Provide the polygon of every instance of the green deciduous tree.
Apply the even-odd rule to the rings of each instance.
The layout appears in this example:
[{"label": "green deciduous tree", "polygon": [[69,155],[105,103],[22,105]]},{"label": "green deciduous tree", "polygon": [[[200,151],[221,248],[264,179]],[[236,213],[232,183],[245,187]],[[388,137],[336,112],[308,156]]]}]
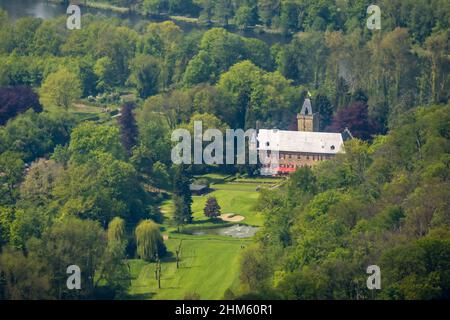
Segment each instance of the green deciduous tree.
[{"label": "green deciduous tree", "polygon": [[160,85],[160,73],[161,75],[160,61],[153,57],[144,55],[138,55],[131,61],[130,68],[131,72],[129,80],[137,89],[141,98],[145,98],[158,92]]},{"label": "green deciduous tree", "polygon": [[40,90],[42,104],[48,107],[55,106],[63,107],[67,109],[71,106],[73,102],[80,98],[82,94],[81,83],[78,76],[65,68],[61,68],[57,71],[49,75],[44,81]]}]

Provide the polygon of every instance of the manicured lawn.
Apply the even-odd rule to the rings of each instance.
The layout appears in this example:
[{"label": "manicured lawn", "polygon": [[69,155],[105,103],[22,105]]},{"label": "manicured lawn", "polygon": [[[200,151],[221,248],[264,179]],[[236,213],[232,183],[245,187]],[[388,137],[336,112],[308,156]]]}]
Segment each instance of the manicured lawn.
[{"label": "manicured lawn", "polygon": [[[222,214],[231,213],[243,215],[246,219],[240,223],[257,226],[261,226],[263,223],[262,215],[254,210],[254,207],[258,198],[258,193],[256,190],[259,185],[246,183],[245,184],[233,183],[228,183],[224,184],[214,184],[210,186],[214,191],[206,195],[193,197],[193,203],[192,207],[194,219],[194,224],[200,223],[206,226],[205,222],[209,219],[204,216],[203,211],[206,201],[209,196],[213,196],[217,198],[218,202],[222,209]],[[173,203],[169,200],[161,205],[161,210],[164,215],[170,219],[173,213]]]},{"label": "manicured lawn", "polygon": [[166,257],[162,264],[161,289],[159,289],[155,277],[155,263],[148,263],[141,260],[130,260],[132,279],[132,286],[129,292],[131,299],[183,299],[186,293],[198,293],[201,299],[222,299],[226,290],[230,288],[233,292],[237,291],[239,284],[239,256],[243,249],[241,246],[248,246],[252,241],[212,236],[194,236],[174,234],[166,243],[169,251],[173,252],[183,238],[181,253],[180,269],[176,269],[175,257]]},{"label": "manicured lawn", "polygon": [[[242,249],[252,243],[253,239],[240,239],[222,236],[210,235],[192,235],[176,233],[177,227],[173,225],[171,220],[174,208],[171,200],[167,200],[161,205],[160,210],[166,218],[162,227],[164,228],[163,234],[168,235],[169,239],[165,243],[171,255],[162,259],[162,288],[158,289],[157,281],[155,277],[155,263],[150,263],[140,260],[130,260],[132,279],[132,285],[129,291],[130,299],[183,299],[186,293],[198,293],[201,299],[222,299],[226,290],[230,288],[233,292],[237,292],[239,285],[239,260]],[[260,184],[228,182],[210,185],[214,191],[204,196],[194,196],[192,208],[195,222],[181,228],[185,230],[190,229],[207,228],[230,225],[231,223],[206,218],[203,213],[203,208],[208,197],[213,195],[217,198],[223,213],[233,213],[245,216],[245,220],[239,223],[257,226],[262,226],[262,216],[253,209],[258,197],[257,188]],[[176,270],[175,251],[179,244],[180,239],[183,239],[180,268]],[[215,175],[208,175],[210,179],[225,181],[225,176]]]}]

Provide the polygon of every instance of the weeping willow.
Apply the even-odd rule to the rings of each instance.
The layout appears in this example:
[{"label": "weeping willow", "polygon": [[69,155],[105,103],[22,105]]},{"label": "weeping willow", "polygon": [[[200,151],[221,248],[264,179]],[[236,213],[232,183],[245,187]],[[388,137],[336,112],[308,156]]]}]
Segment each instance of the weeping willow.
[{"label": "weeping willow", "polygon": [[150,220],[145,220],[140,222],[135,231],[137,248],[137,253],[140,258],[148,261],[154,259],[158,253],[159,257],[165,252],[165,248],[162,237],[157,224]]},{"label": "weeping willow", "polygon": [[125,222],[122,218],[118,217],[115,217],[108,225],[108,229],[107,234],[108,242],[109,244],[116,243],[121,243],[125,242],[126,238],[125,237]]}]

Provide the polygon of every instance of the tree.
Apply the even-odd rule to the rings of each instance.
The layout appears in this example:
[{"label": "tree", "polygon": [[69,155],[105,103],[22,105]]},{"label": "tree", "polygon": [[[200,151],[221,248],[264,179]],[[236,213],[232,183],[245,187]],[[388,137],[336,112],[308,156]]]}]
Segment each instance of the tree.
[{"label": "tree", "polygon": [[82,94],[81,83],[77,75],[65,68],[61,68],[57,71],[47,76],[40,90],[42,104],[48,107],[53,105],[63,107],[67,110],[74,101],[80,98]]},{"label": "tree", "polygon": [[209,54],[205,51],[200,51],[197,56],[190,60],[188,65],[184,74],[184,83],[188,86],[192,86],[200,83],[207,82],[210,80],[214,70],[214,66]]},{"label": "tree", "polygon": [[[40,260],[45,262],[49,269],[49,273],[52,285],[52,290],[53,296],[59,299],[67,299],[92,297],[94,290],[98,284],[98,279],[95,277],[101,266],[103,255],[106,249],[106,235],[99,223],[89,220],[81,220],[74,217],[68,217],[56,222],[47,230],[43,234],[41,239],[33,239],[29,241],[27,245],[30,255],[35,256]],[[81,280],[82,284],[81,290],[68,290],[66,285],[67,277],[67,267],[71,265],[76,265],[82,270],[81,275]]]},{"label": "tree", "polygon": [[431,92],[432,102],[437,103],[447,101],[449,97],[448,92],[450,80],[448,75],[450,68],[450,63],[448,57],[449,36],[450,32],[447,30],[443,31],[437,32],[428,37],[425,42],[426,51],[426,56],[430,61],[431,67],[430,71],[431,75]]},{"label": "tree", "polygon": [[150,202],[150,198],[139,183],[137,173],[131,164],[116,159],[109,153],[94,153],[87,162],[69,164],[68,168],[57,180],[53,191],[54,203],[58,209],[58,214],[62,216],[76,216],[83,219],[91,219],[100,222],[104,228],[115,217],[119,216],[130,222],[137,222],[148,213],[147,208]]},{"label": "tree", "polygon": [[0,207],[0,249],[3,245],[8,244],[10,240],[11,226],[15,218],[14,210],[11,208],[4,207]]},{"label": "tree", "polygon": [[68,143],[71,131],[75,124],[75,120],[73,116],[66,112],[36,113],[32,110],[28,110],[25,114],[20,115],[8,122],[8,124],[0,129],[0,153],[9,151],[21,154],[21,158],[26,162],[31,162],[36,159],[52,152],[57,145],[64,145]]},{"label": "tree", "polygon": [[123,219],[119,217],[116,217],[112,219],[108,225],[107,233],[108,245],[115,243],[124,244],[126,244],[125,223]]},{"label": "tree", "polygon": [[23,252],[15,250],[9,247],[5,247],[0,255],[0,299],[7,300],[25,300],[50,299],[51,279],[44,264],[34,257],[29,255],[28,257],[24,256]]},{"label": "tree", "polygon": [[13,118],[17,115],[24,112],[29,109],[32,109],[36,112],[42,112],[42,107],[39,101],[38,95],[33,91],[31,87],[27,86],[17,86],[15,87],[0,87],[0,125],[4,125],[9,119]]},{"label": "tree", "polygon": [[132,149],[136,144],[137,142],[138,132],[138,128],[134,116],[133,111],[136,106],[132,103],[125,103],[121,109],[121,115],[119,119],[119,123],[121,132],[121,138],[122,144],[130,157]]},{"label": "tree", "polygon": [[131,61],[130,66],[130,70],[131,72],[129,80],[133,85],[135,85],[141,98],[146,98],[158,92],[160,85],[160,76],[161,72],[160,63],[157,59],[151,56],[143,55],[138,55]]},{"label": "tree", "polygon": [[250,125],[247,121],[247,114],[251,104],[252,92],[259,82],[260,82],[264,72],[259,68],[249,61],[243,61],[231,67],[229,71],[221,75],[218,85],[219,89],[223,90],[229,93],[233,100],[235,119],[233,123],[239,128],[246,128],[247,123],[252,128],[254,124]]},{"label": "tree", "polygon": [[129,279],[131,279],[129,266],[126,261],[126,247],[127,243],[125,225],[125,221],[119,217],[115,217],[108,225],[107,234],[108,245],[103,258],[101,274],[106,283],[108,288],[113,292],[115,298],[120,298],[124,295],[131,284]]},{"label": "tree", "polygon": [[271,26],[274,21],[274,17],[277,17],[280,11],[280,7],[281,1],[279,0],[259,0],[258,3],[258,11],[260,18],[262,21],[266,26]]},{"label": "tree", "polygon": [[99,125],[92,122],[84,122],[74,128],[71,134],[70,144],[68,149],[71,154],[71,161],[75,163],[82,163],[92,159],[92,156],[98,153],[109,153],[116,159],[124,159],[124,148],[120,142],[119,129],[116,127],[105,125]]},{"label": "tree", "polygon": [[246,29],[246,28],[255,24],[255,10],[247,5],[241,5],[237,10],[235,16],[235,22],[237,26],[241,29]]},{"label": "tree", "polygon": [[62,165],[50,160],[40,159],[33,163],[32,163],[24,180],[20,187],[20,197],[22,202],[34,207],[46,205],[53,200],[52,193],[57,177],[62,174],[63,169]]},{"label": "tree", "polygon": [[335,114],[332,124],[326,129],[329,132],[343,132],[347,128],[349,129],[353,136],[361,139],[366,140],[370,139],[375,132],[372,125],[369,120],[368,113],[368,107],[366,102],[362,101],[356,101],[346,108],[342,109]]},{"label": "tree", "polygon": [[166,248],[158,226],[157,224],[150,220],[145,220],[140,222],[135,231],[137,249],[137,253],[140,258],[147,261],[150,261],[160,257],[164,256],[166,252]]},{"label": "tree", "polygon": [[193,0],[195,4],[199,5],[202,9],[202,10],[199,17],[200,21],[202,21],[207,24],[211,24],[211,19],[213,15],[214,11],[214,0]]},{"label": "tree", "polygon": [[114,86],[115,82],[114,81],[114,72],[115,72],[113,64],[109,57],[105,56],[98,59],[95,63],[93,71],[98,80],[96,84],[96,89],[100,92],[111,90]]},{"label": "tree", "polygon": [[35,32],[32,47],[33,53],[37,55],[53,55],[58,56],[61,45],[64,43],[64,39],[68,36],[67,35],[68,30],[62,26],[63,19],[47,20],[43,21],[39,27]]},{"label": "tree", "polygon": [[320,94],[319,94],[315,97],[314,101],[314,105],[318,111],[320,118],[320,126],[321,130],[323,130],[328,127],[331,123],[334,109],[333,106],[326,95]]},{"label": "tree", "polygon": [[175,208],[174,219],[178,226],[192,222],[192,210],[191,206],[193,201],[192,200],[192,195],[190,190],[191,178],[184,166],[185,165],[181,165],[176,168],[173,185],[174,195],[173,199]]},{"label": "tree", "polygon": [[160,14],[165,8],[166,3],[167,5],[167,1],[161,0],[144,0],[142,4],[142,8],[145,14],[149,15],[150,14]]},{"label": "tree", "polygon": [[20,154],[11,151],[7,151],[0,154],[0,191],[1,197],[0,204],[13,204],[18,194],[17,192],[17,188],[21,180],[22,182],[25,165]]},{"label": "tree", "polygon": [[254,291],[267,289],[269,286],[268,280],[270,276],[271,268],[270,264],[265,257],[261,248],[257,247],[250,247],[245,250],[241,257],[240,264],[240,271],[241,269],[240,278],[241,282],[246,286],[247,290]]},{"label": "tree", "polygon": [[204,214],[206,217],[213,218],[219,217],[221,214],[221,208],[217,201],[218,200],[214,197],[209,197],[206,202],[204,210]]},{"label": "tree", "polygon": [[233,13],[233,5],[231,0],[215,0],[214,5],[214,17],[219,20],[222,25],[224,26],[228,26],[228,22],[231,17],[232,17]]}]

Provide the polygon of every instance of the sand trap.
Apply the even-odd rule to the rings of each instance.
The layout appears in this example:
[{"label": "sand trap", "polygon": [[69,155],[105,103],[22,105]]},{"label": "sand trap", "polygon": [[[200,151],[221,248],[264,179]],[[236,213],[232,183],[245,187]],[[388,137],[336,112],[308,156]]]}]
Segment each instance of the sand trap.
[{"label": "sand trap", "polygon": [[163,236],[163,240],[165,241],[169,240],[169,235],[164,234]]},{"label": "sand trap", "polygon": [[224,221],[229,222],[239,222],[245,220],[245,217],[243,216],[231,213],[227,214],[223,214],[220,216],[218,217]]}]

